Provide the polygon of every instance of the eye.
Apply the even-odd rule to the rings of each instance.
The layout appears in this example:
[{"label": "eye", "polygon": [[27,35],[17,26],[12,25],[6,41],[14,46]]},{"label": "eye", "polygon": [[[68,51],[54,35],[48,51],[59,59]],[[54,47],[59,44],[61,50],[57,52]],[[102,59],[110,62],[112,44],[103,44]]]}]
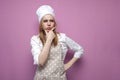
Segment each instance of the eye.
[{"label": "eye", "polygon": [[43,22],[48,22],[48,20],[43,20]]},{"label": "eye", "polygon": [[54,22],[55,21],[51,19],[50,22]]}]

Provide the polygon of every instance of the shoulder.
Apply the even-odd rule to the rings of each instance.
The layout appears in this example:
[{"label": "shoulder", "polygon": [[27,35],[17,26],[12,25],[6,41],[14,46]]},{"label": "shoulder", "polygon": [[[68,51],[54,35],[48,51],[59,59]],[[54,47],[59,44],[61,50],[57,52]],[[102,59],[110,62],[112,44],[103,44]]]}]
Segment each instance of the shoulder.
[{"label": "shoulder", "polygon": [[39,35],[34,35],[31,37],[31,41],[40,42]]},{"label": "shoulder", "polygon": [[59,37],[65,37],[67,35],[64,33],[58,33]]},{"label": "shoulder", "polygon": [[35,40],[39,39],[39,35],[34,35],[30,38],[33,40]]},{"label": "shoulder", "polygon": [[65,33],[59,33],[58,36],[59,41],[65,41],[66,35]]}]

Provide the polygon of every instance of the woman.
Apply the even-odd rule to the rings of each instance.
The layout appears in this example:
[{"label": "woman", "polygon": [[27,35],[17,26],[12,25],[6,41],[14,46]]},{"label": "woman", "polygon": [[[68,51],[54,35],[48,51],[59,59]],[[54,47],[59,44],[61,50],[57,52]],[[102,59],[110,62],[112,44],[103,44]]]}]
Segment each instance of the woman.
[{"label": "woman", "polygon": [[[35,62],[33,63],[38,65],[34,79],[35,80],[66,80],[66,73],[65,71],[69,69],[77,60],[83,53],[83,48],[71,39],[68,37],[63,33],[57,33],[56,30],[56,25],[55,16],[53,8],[48,5],[44,5],[37,9],[36,13],[38,17],[40,25],[39,28],[39,33],[38,35],[34,35],[31,39],[31,44],[32,48],[31,50],[33,57],[34,61]],[[72,49],[75,53],[73,57],[68,63],[64,64],[64,59],[68,49]]]}]

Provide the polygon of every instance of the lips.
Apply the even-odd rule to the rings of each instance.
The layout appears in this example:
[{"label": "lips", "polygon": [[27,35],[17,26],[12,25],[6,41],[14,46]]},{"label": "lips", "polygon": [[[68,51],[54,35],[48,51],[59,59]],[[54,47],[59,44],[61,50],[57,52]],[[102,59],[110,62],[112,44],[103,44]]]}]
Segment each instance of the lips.
[{"label": "lips", "polygon": [[48,27],[49,28],[46,28],[47,33],[48,32],[53,28]]},{"label": "lips", "polygon": [[51,28],[49,27],[45,30],[51,30]]}]

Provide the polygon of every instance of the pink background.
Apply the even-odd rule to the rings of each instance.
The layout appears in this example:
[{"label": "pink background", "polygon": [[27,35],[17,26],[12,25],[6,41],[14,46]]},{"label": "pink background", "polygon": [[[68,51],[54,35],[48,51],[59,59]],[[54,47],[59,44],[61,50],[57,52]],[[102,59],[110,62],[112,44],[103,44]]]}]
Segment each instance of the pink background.
[{"label": "pink background", "polygon": [[[66,33],[66,34],[82,46],[83,46],[85,51],[83,57],[76,62],[67,72],[67,74],[68,80],[120,80],[120,26],[120,1],[118,0],[0,0],[0,80],[33,80],[33,78],[35,71],[36,67],[37,66],[33,65],[33,60],[31,52],[30,40],[31,36],[38,33],[38,20],[36,14],[36,10],[40,5],[47,4],[51,5],[55,10],[58,30],[60,32]],[[73,54],[71,52],[67,52],[69,53],[66,58],[66,62],[67,61],[71,58]]]}]

